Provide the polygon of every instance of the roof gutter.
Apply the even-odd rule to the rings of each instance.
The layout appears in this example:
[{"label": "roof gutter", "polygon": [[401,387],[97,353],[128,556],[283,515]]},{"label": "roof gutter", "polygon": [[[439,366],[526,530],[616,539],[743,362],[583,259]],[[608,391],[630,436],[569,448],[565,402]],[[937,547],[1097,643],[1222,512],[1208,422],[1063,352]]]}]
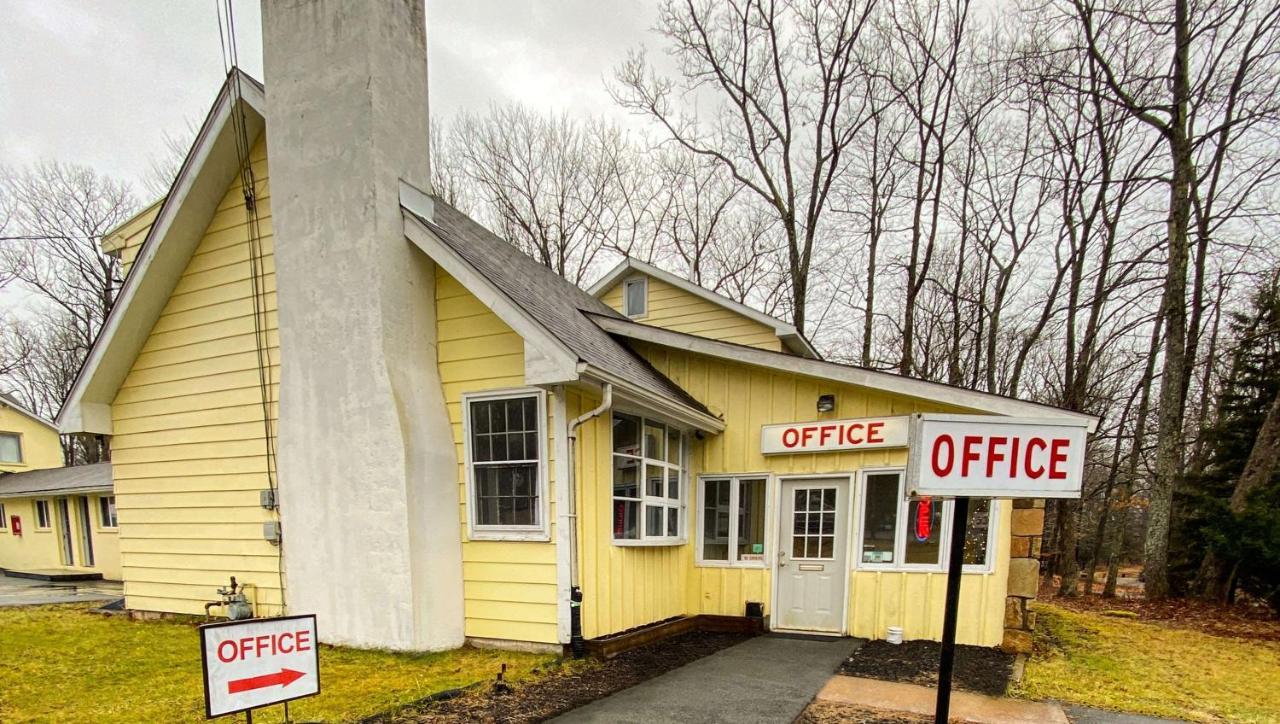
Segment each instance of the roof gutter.
[{"label": "roof gutter", "polygon": [[725,422],[720,418],[659,394],[635,384],[592,365],[586,363],[582,368],[582,373],[612,387],[617,396],[635,402],[676,422],[712,434],[718,434],[725,429]]}]

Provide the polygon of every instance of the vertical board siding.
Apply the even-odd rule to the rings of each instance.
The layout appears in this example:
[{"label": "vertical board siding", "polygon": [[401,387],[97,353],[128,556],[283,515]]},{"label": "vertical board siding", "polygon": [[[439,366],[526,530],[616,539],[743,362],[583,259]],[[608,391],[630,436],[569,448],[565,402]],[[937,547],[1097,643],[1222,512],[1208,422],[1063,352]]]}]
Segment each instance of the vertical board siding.
[{"label": "vertical board siding", "polygon": [[[764,456],[760,452],[760,429],[762,425],[820,419],[815,406],[819,394],[836,394],[837,409],[821,416],[822,420],[909,414],[915,412],[962,412],[966,410],[857,387],[699,356],[695,353],[636,342],[634,348],[657,368],[727,421],[725,432],[694,443],[690,474],[695,483],[700,474],[770,473],[769,517],[776,521],[778,476],[812,474],[847,474],[874,467],[905,467],[908,455],[902,450]],[[883,638],[888,625],[902,625],[907,638],[940,638],[945,574],[938,572],[858,571],[852,553],[853,538],[860,533],[860,483],[855,486],[851,535],[848,632],[858,637]],[[689,498],[690,545],[670,550],[686,563],[659,570],[657,579],[634,578],[665,590],[684,589],[683,610],[677,613],[743,615],[747,601],[758,601],[771,608],[770,570],[695,565],[696,487]],[[963,643],[994,646],[1001,642],[1009,555],[1010,505],[1003,504],[1000,508],[993,572],[964,574],[958,639]],[[600,465],[601,479],[583,493],[597,505],[605,503],[605,517],[593,509],[589,520],[604,533],[583,542],[584,557],[603,547],[607,557],[627,561],[631,550],[610,546],[607,513],[610,470]],[[646,608],[648,597],[625,598],[623,608],[637,607],[642,615],[625,615],[603,622],[599,631],[606,633],[672,616],[673,607]],[[777,524],[768,526],[767,551],[776,555]],[[605,571],[634,577],[629,563],[623,563]],[[607,456],[609,439],[599,443]]]},{"label": "vertical board siding", "polygon": [[[248,590],[260,616],[281,612],[283,575],[278,548],[263,539],[263,524],[276,518],[260,506],[260,492],[268,487],[266,447],[255,333],[248,227],[242,188],[238,178],[232,182],[113,402],[113,460],[118,516],[122,526],[118,538],[128,607],[198,615],[233,574]],[[251,152],[262,241],[268,357],[268,415],[274,435],[279,367],[272,229],[265,139],[259,139]],[[138,247],[129,244],[124,251],[131,261]]]},{"label": "vertical board siding", "polygon": [[[466,480],[462,393],[524,387],[523,340],[455,279],[437,267],[436,276],[438,363],[458,457],[458,511],[463,533],[463,561],[465,634],[470,637],[549,643],[558,642],[556,580],[556,546],[553,542],[468,540]],[[547,395],[547,495],[554,496],[553,400]],[[554,542],[555,500],[551,497],[548,509],[551,537]]]},{"label": "vertical board siding", "polygon": [[[595,638],[688,613],[688,581],[693,559],[692,547],[688,544],[656,547],[616,546],[612,540],[612,459],[611,416],[606,413],[582,425],[578,433],[578,452],[575,456],[579,541],[579,583],[585,593],[582,612],[584,637]],[[599,397],[572,391],[568,396],[568,417],[572,419],[599,406]]]},{"label": "vertical board siding", "polygon": [[[650,325],[724,341],[775,351],[783,351],[782,344],[775,331],[768,326],[656,278],[647,277],[648,293],[646,315],[634,319],[639,322]],[[615,310],[622,311],[624,283],[628,277],[623,277],[601,297],[601,301]]]}]

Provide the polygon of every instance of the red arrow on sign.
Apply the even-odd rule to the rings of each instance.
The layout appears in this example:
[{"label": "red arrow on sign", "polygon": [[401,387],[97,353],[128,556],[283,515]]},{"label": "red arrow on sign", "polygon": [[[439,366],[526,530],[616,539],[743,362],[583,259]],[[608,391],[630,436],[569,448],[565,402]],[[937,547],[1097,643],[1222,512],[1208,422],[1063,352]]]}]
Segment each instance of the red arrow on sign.
[{"label": "red arrow on sign", "polygon": [[228,681],[228,693],[240,693],[277,685],[284,687],[304,676],[304,672],[283,668],[279,672],[241,679]]}]

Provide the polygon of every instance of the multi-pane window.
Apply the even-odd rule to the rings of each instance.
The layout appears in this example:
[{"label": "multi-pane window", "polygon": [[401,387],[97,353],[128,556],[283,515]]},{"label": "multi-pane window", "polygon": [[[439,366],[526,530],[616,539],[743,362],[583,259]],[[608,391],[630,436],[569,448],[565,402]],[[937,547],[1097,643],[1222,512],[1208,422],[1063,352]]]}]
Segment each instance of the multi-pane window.
[{"label": "multi-pane window", "polygon": [[100,527],[105,528],[114,528],[118,527],[116,505],[114,496],[103,496],[98,499]]},{"label": "multi-pane window", "polygon": [[[905,498],[902,471],[874,471],[864,475],[859,546],[859,565],[872,568],[921,569],[942,570],[951,537],[949,524],[953,502],[929,497]],[[970,499],[969,523],[965,543],[964,564],[970,570],[989,570],[991,563],[991,518],[997,508],[990,499]]]},{"label": "multi-pane window", "polygon": [[464,396],[467,419],[467,431],[472,533],[539,532],[544,530],[542,507],[544,480],[544,461],[542,425],[544,407],[542,393],[476,395]]},{"label": "multi-pane window", "polygon": [[686,436],[678,430],[655,421],[621,413],[614,413],[612,419],[613,463],[613,538],[618,541],[633,541],[660,544],[678,543],[682,538],[681,519],[684,502],[683,485]]},{"label": "multi-pane window", "polygon": [[833,487],[827,488],[798,488],[794,493],[792,520],[792,546],[791,557],[795,559],[830,559],[834,557],[836,502],[837,489]]},{"label": "multi-pane window", "polygon": [[21,437],[18,433],[0,432],[0,463],[20,463],[23,461],[21,441]]},{"label": "multi-pane window", "polygon": [[755,566],[762,566],[765,559],[766,479],[762,477],[717,477],[701,479],[701,497],[699,505],[699,549],[701,563]]},{"label": "multi-pane window", "polygon": [[647,312],[647,279],[642,277],[627,280],[624,284],[624,315],[631,317],[637,317],[644,316]]},{"label": "multi-pane window", "polygon": [[37,528],[47,528],[51,527],[51,520],[48,500],[36,500],[35,504],[37,524]]}]

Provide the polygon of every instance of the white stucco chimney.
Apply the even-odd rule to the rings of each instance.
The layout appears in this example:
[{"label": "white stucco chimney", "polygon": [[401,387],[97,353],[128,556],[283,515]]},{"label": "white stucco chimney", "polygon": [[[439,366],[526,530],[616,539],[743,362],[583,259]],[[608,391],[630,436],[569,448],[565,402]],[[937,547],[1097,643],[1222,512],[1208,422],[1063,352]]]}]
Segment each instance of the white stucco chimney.
[{"label": "white stucco chimney", "polygon": [[410,649],[442,649],[463,643],[461,553],[454,447],[436,364],[434,273],[431,262],[404,240],[399,202],[400,179],[429,190],[426,30],[423,0],[264,0],[262,4],[270,186],[277,272],[281,366],[278,457],[288,612],[317,614],[321,638],[332,643]]}]

